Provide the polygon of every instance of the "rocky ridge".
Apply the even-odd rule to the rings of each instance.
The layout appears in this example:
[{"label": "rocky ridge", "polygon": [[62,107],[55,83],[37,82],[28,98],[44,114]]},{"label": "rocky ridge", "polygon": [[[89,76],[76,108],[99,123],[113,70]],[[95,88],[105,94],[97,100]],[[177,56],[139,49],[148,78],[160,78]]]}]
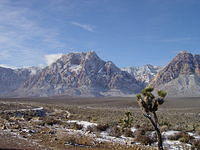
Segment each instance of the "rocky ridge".
[{"label": "rocky ridge", "polygon": [[14,92],[13,91],[13,96],[17,95],[26,96],[48,96],[59,95],[82,96],[119,96],[125,95],[134,94],[138,92],[142,89],[141,83],[132,76],[127,72],[120,69],[114,64],[110,61],[104,61],[98,57],[95,52],[87,52],[85,53],[71,53],[63,56],[54,63],[47,67],[43,69],[38,73],[29,77],[21,87]]},{"label": "rocky ridge", "polygon": [[95,52],[75,53],[66,54],[49,66],[42,68],[33,67],[18,69],[13,69],[0,67],[0,97],[39,97],[63,95],[74,96],[83,96],[87,97],[94,96],[132,96],[137,93],[146,86],[153,86],[156,90],[161,89],[168,91],[168,96],[200,96],[199,92],[200,90],[200,55],[194,55],[185,51],[181,51],[166,67],[156,67],[158,66],[147,65],[140,67],[129,67],[120,69],[115,64],[110,61],[105,61],[99,58]]},{"label": "rocky ridge", "polygon": [[169,96],[188,96],[186,97],[200,96],[200,92],[199,94],[200,88],[200,55],[194,55],[185,51],[182,51],[165,67],[159,72],[151,82],[150,85],[156,88],[157,89],[162,89],[167,91]]},{"label": "rocky ridge", "polygon": [[0,67],[0,95],[6,95],[4,94],[12,92],[20,87],[25,81],[25,79],[26,81],[31,74],[32,76],[32,73],[31,68],[15,69],[6,68]]}]

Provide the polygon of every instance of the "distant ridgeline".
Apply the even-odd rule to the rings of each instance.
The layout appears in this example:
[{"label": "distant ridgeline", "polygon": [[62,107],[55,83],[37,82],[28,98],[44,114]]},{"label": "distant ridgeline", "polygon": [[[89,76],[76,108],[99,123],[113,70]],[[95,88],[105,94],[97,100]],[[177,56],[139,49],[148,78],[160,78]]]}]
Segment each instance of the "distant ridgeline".
[{"label": "distant ridgeline", "polygon": [[13,69],[0,67],[0,97],[38,97],[57,96],[57,95],[93,97],[104,96],[132,96],[139,92],[148,85],[154,87],[156,91],[160,89],[168,91],[168,96],[200,96],[200,55],[193,55],[185,51],[178,54],[166,67],[162,67],[147,65],[140,67],[136,67],[118,68],[115,64],[110,61],[105,61],[99,58],[95,52],[71,53],[64,55],[53,63],[45,68],[39,68],[35,67],[19,69]]}]

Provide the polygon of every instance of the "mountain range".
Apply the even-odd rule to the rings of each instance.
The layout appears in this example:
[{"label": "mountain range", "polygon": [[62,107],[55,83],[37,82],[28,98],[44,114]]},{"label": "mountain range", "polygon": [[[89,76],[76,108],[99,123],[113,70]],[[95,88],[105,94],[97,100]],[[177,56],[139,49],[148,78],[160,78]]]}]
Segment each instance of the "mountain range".
[{"label": "mountain range", "polygon": [[82,96],[87,97],[94,96],[92,97],[105,96],[132,96],[138,93],[147,86],[152,86],[157,90],[163,89],[167,91],[169,96],[200,96],[200,55],[194,55],[185,51],[178,54],[171,62],[164,67],[150,65],[150,64],[140,67],[132,67],[120,68],[110,61],[105,61],[98,57],[98,55],[94,52],[89,52],[71,53],[64,55],[49,66],[42,68],[33,67],[20,69],[13,69],[0,67],[0,97],[44,97],[61,95],[68,96]]}]

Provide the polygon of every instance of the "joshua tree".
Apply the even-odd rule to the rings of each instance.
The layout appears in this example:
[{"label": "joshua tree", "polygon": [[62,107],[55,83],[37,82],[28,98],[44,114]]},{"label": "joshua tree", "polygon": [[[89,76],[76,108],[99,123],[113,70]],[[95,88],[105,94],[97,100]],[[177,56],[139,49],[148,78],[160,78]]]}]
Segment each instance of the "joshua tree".
[{"label": "joshua tree", "polygon": [[146,87],[148,88],[143,89],[141,93],[137,95],[137,101],[139,105],[142,110],[144,116],[149,119],[155,130],[157,134],[158,145],[158,149],[161,150],[163,150],[163,143],[161,134],[158,122],[158,120],[156,112],[158,110],[158,106],[163,104],[164,103],[164,99],[167,94],[165,91],[159,91],[157,92],[158,96],[159,97],[155,97],[152,93],[154,89],[155,88],[150,87]]}]

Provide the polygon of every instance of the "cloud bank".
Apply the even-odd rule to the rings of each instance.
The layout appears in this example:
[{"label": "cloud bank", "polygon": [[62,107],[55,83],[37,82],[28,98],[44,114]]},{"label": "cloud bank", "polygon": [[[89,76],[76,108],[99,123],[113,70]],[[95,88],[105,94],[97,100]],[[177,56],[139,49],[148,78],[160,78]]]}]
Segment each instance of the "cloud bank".
[{"label": "cloud bank", "polygon": [[[30,6],[30,3],[23,1],[0,0],[0,16],[1,14],[0,21],[0,64],[15,65],[16,63],[17,67],[28,66],[36,66],[44,63],[44,57],[43,59],[44,54],[48,53],[52,53],[55,49],[59,49],[66,48],[66,44],[59,39],[60,35],[56,28],[46,28],[42,25],[40,20],[36,16],[43,15],[38,13],[34,8]],[[48,3],[44,6],[49,9]]]},{"label": "cloud bank", "polygon": [[58,59],[62,57],[61,56],[64,54],[47,54],[49,55],[45,55],[44,57],[47,65],[50,65]]}]

